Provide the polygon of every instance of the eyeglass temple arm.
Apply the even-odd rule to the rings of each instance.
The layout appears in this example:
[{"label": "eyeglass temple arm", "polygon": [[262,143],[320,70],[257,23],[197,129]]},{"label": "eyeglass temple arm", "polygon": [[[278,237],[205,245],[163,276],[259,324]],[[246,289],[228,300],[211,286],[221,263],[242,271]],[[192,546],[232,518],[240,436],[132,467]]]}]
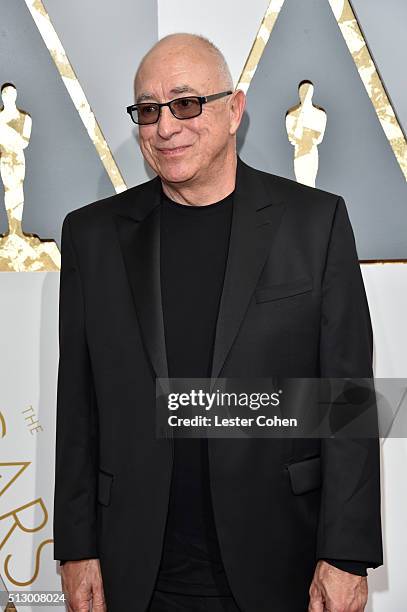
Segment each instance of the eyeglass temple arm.
[{"label": "eyeglass temple arm", "polygon": [[203,102],[207,102],[218,99],[225,96],[232,94],[234,92],[231,90],[228,91],[201,97]]}]

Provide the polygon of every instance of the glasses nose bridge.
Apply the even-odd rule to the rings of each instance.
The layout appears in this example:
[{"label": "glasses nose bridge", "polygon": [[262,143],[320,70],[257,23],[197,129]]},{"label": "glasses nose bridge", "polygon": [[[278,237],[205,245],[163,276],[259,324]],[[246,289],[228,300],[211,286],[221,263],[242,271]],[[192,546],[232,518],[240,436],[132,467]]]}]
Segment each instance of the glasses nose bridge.
[{"label": "glasses nose bridge", "polygon": [[[172,110],[171,106],[171,102],[172,101],[160,104],[159,109],[159,115],[157,121],[159,127],[163,125],[163,117],[165,123],[164,127],[166,127],[168,119],[173,126],[177,126],[180,122],[176,117]],[[164,110],[166,106],[169,110]]]},{"label": "glasses nose bridge", "polygon": [[163,110],[166,106],[168,108],[168,112],[170,113],[172,117],[176,118],[176,116],[173,111],[172,106],[171,106],[173,101],[168,101],[170,102],[162,103],[160,106],[159,112],[159,116],[158,120],[160,120]]}]

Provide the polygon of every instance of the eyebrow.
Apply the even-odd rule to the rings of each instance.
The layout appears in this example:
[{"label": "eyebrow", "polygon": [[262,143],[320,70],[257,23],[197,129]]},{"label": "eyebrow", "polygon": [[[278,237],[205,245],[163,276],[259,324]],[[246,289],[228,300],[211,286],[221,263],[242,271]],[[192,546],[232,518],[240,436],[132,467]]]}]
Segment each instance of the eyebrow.
[{"label": "eyebrow", "polygon": [[[185,84],[174,87],[170,90],[170,94],[174,94],[174,95],[186,93],[191,93],[197,95],[201,95],[198,91],[192,87],[186,84]],[[155,96],[148,92],[143,92],[137,96],[136,103],[142,103],[140,102],[155,100]]]}]

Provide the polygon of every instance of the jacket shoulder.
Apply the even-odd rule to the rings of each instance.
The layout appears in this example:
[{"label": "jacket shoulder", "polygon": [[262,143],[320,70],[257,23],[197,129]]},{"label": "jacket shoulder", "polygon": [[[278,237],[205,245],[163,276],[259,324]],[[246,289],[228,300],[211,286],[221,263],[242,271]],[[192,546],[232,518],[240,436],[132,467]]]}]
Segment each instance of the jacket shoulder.
[{"label": "jacket shoulder", "polygon": [[76,227],[84,225],[88,226],[102,223],[107,219],[111,219],[112,215],[121,212],[130,206],[137,208],[138,203],[143,195],[144,196],[157,185],[157,176],[155,178],[135,186],[129,188],[122,192],[114,194],[105,198],[94,201],[72,210],[65,215],[63,222],[68,221],[70,225]]},{"label": "jacket shoulder", "polygon": [[271,189],[277,191],[279,196],[291,200],[311,201],[336,203],[341,196],[339,194],[300,183],[295,180],[272,173],[264,171],[248,166],[249,169],[257,175],[260,180]]},{"label": "jacket shoulder", "polygon": [[339,204],[346,209],[346,205],[343,197],[336,193],[302,184],[292,179],[251,167],[240,161],[245,167],[245,173],[254,189],[257,184],[256,192],[264,199],[270,198],[276,202],[283,201],[286,209],[285,218],[291,223],[303,227],[305,232],[308,227],[312,232],[318,227],[318,231],[327,232],[332,224]]}]

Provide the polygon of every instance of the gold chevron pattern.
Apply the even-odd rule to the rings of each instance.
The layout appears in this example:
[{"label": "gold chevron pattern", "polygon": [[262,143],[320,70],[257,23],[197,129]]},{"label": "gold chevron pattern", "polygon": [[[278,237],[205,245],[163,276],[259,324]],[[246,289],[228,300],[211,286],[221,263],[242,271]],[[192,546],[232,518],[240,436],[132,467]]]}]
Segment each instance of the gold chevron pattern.
[{"label": "gold chevron pattern", "polygon": [[[378,71],[349,0],[328,0],[342,35],[351,55],[370,100],[403,174],[407,182],[407,140],[398,121],[384,85],[380,78]],[[271,0],[269,4],[239,79],[237,87],[247,91],[279,15],[285,0]]]},{"label": "gold chevron pattern", "polygon": [[128,189],[115,161],[85,94],[71,65],[60,40],[42,1],[38,0],[24,0],[60,74],[66,88],[91,139],[116,191],[120,192]]}]

